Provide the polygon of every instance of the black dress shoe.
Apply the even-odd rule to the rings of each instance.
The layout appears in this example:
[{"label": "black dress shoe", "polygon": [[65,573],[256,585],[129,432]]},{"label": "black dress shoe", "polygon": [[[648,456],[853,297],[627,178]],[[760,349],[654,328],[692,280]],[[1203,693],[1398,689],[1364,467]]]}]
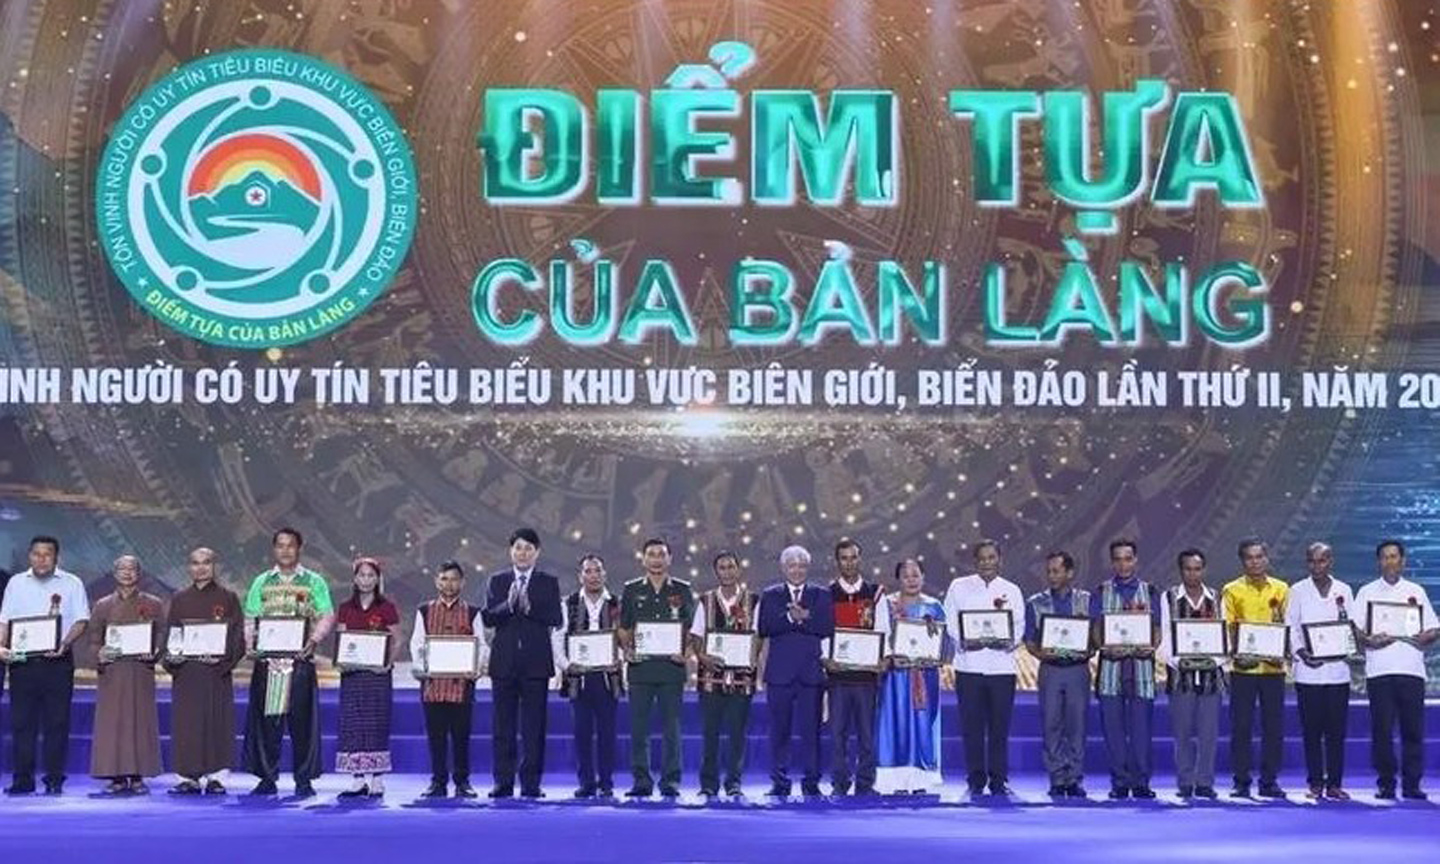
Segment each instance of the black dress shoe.
[{"label": "black dress shoe", "polygon": [[297,799],[306,799],[315,797],[316,792],[310,781],[297,781],[295,786],[294,797]]},{"label": "black dress shoe", "polygon": [[[488,794],[489,799],[508,799],[514,796],[513,786],[497,786],[492,788]],[[461,784],[457,784],[457,793],[458,787]]]},{"label": "black dress shoe", "polygon": [[596,794],[599,799],[612,799],[616,796],[613,787],[609,785],[599,786]]},{"label": "black dress shoe", "polygon": [[1178,794],[1181,799],[1188,799],[1194,797],[1195,788],[1191,786],[1183,786],[1178,788]]},{"label": "black dress shoe", "polygon": [[876,796],[876,791],[873,786],[867,785],[856,785],[854,792],[854,796],[860,798],[868,798]]},{"label": "black dress shoe", "polygon": [[203,790],[200,784],[194,781],[188,780],[183,780],[167,791],[167,794],[175,796],[197,796],[202,794]]},{"label": "black dress shoe", "polygon": [[625,793],[625,797],[635,799],[647,799],[651,797],[653,793],[653,787],[645,786],[634,786]]},{"label": "black dress shoe", "polygon": [[421,793],[421,798],[430,799],[442,799],[448,797],[448,791],[446,783],[436,782],[431,782],[424,792]]},{"label": "black dress shoe", "polygon": [[1131,796],[1136,799],[1143,800],[1152,800],[1157,797],[1155,792],[1149,786],[1139,786],[1131,788]]},{"label": "black dress shoe", "polygon": [[1116,786],[1112,786],[1109,792],[1108,797],[1112,800],[1125,800],[1129,798],[1130,794],[1130,789],[1126,787]]},{"label": "black dress shoe", "polygon": [[540,788],[536,787],[534,788],[530,788],[522,789],[521,794],[522,798],[537,800],[545,798],[545,794]]},{"label": "black dress shoe", "polygon": [[774,783],[770,789],[766,793],[768,797],[785,798],[791,794],[791,785],[784,783]]},{"label": "black dress shoe", "polygon": [[1414,787],[1407,787],[1402,792],[1402,798],[1409,800],[1414,800],[1423,801],[1428,800],[1428,796],[1419,786]]},{"label": "black dress shoe", "polygon": [[263,779],[248,793],[252,796],[273,796],[278,794],[278,787],[275,780]]},{"label": "black dress shoe", "polygon": [[741,785],[737,783],[735,784],[726,784],[724,788],[725,795],[733,798],[742,796],[743,794]]},{"label": "black dress shoe", "polygon": [[1218,792],[1211,786],[1197,786],[1194,790],[1195,797],[1211,800],[1219,799]]},{"label": "black dress shoe", "polygon": [[[478,797],[476,790],[467,782],[462,782],[456,781],[454,791],[454,797],[458,799],[474,799]],[[507,798],[511,796],[509,790],[505,790],[505,795],[496,795],[492,790],[491,797],[498,798]]]},{"label": "black dress shoe", "polygon": [[226,787],[218,780],[213,779],[207,782],[204,791],[206,795],[210,795],[223,796],[227,794]]},{"label": "black dress shoe", "polygon": [[1055,798],[1066,797],[1068,794],[1068,788],[1069,787],[1057,784],[1052,784],[1049,788],[1047,793],[1049,797]]},{"label": "black dress shoe", "polygon": [[675,799],[681,796],[680,790],[676,787],[661,784],[659,791],[661,797],[667,799]]},{"label": "black dress shoe", "polygon": [[1286,797],[1286,792],[1276,783],[1262,783],[1258,791],[1259,797],[1270,799],[1282,799]]},{"label": "black dress shoe", "polygon": [[837,782],[832,783],[831,795],[837,797],[846,796],[850,791],[850,783],[846,782],[845,783]]},{"label": "black dress shoe", "polygon": [[1376,794],[1376,799],[1387,800],[1394,800],[1396,797],[1396,790],[1394,786],[1380,786]]},{"label": "black dress shoe", "polygon": [[967,785],[970,796],[973,797],[981,796],[985,794],[985,783],[968,783]]},{"label": "black dress shoe", "polygon": [[596,787],[592,786],[581,786],[574,791],[572,797],[576,799],[593,799],[596,794]]},{"label": "black dress shoe", "polygon": [[33,794],[37,789],[33,781],[27,783],[25,782],[16,781],[4,790],[6,795],[16,796]]},{"label": "black dress shoe", "polygon": [[803,783],[801,788],[803,796],[808,797],[823,797],[823,793],[818,783]]},{"label": "black dress shoe", "polygon": [[707,799],[717,797],[719,793],[717,789],[706,787],[699,790],[699,795]]},{"label": "black dress shoe", "polygon": [[1083,786],[1078,783],[1072,783],[1066,789],[1068,797],[1084,799],[1089,797]]},{"label": "black dress shoe", "polygon": [[367,783],[358,787],[343,791],[337,794],[337,798],[347,800],[362,798],[368,798],[370,794],[370,789]]},{"label": "black dress shoe", "polygon": [[989,795],[997,797],[1008,797],[1014,793],[1005,781],[991,781],[989,784]]},{"label": "black dress shoe", "polygon": [[1236,783],[1231,790],[1230,797],[1235,798],[1248,799],[1252,797],[1251,792],[1251,788],[1249,783]]}]

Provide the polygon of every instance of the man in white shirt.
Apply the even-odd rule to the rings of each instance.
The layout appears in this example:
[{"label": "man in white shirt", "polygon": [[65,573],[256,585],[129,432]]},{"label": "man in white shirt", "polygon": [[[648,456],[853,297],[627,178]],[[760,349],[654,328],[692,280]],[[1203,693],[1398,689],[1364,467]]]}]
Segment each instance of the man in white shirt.
[{"label": "man in white shirt", "polygon": [[1307,548],[1307,565],[1310,575],[1291,586],[1286,613],[1295,659],[1293,674],[1303,734],[1308,789],[1307,796],[1312,799],[1350,800],[1343,787],[1344,757],[1351,679],[1350,669],[1345,659],[1327,651],[1318,659],[1310,647],[1306,625],[1348,622],[1354,599],[1350,587],[1332,577],[1333,553],[1330,546],[1317,541]]},{"label": "man in white shirt", "polygon": [[11,622],[20,619],[50,615],[57,619],[54,650],[27,653],[0,647],[0,660],[10,665],[11,685],[11,713],[14,754],[13,783],[5,791],[13,796],[35,792],[36,746],[41,729],[44,733],[43,761],[45,794],[61,795],[65,779],[64,766],[68,747],[74,667],[71,647],[83,634],[90,616],[85,586],[76,576],[57,567],[61,543],[55,537],[37,536],[29,544],[29,569],[13,576],[8,585],[0,609],[0,645],[9,645]]},{"label": "man in white shirt", "polygon": [[1181,582],[1164,592],[1161,609],[1161,645],[1168,671],[1166,678],[1173,734],[1177,784],[1180,797],[1215,800],[1218,796],[1214,787],[1221,701],[1226,685],[1225,654],[1195,656],[1187,649],[1183,658],[1175,643],[1175,620],[1223,621],[1220,596],[1205,583],[1207,561],[1202,549],[1188,548],[1179,553],[1177,561]]},{"label": "man in white shirt", "polygon": [[[1424,588],[1404,577],[1405,547],[1399,540],[1386,539],[1376,549],[1380,577],[1365,586],[1356,594],[1355,605],[1367,632],[1362,638],[1366,648],[1366,673],[1372,723],[1372,756],[1377,773],[1378,799],[1395,799],[1397,766],[1405,799],[1427,800],[1420,784],[1423,772],[1424,700],[1426,676],[1425,651],[1440,635],[1434,608]],[[1396,612],[1398,607],[1413,607],[1413,611],[1401,611],[1410,635],[1372,635],[1372,620],[1377,611],[1376,604],[1392,604],[1383,611]],[[1399,767],[1396,762],[1393,739],[1395,723],[1400,726],[1402,752]]]},{"label": "man in white shirt", "polygon": [[587,664],[569,656],[566,644],[568,635],[616,630],[619,624],[620,600],[608,591],[604,560],[597,554],[583,555],[579,562],[579,589],[565,598],[562,604],[562,626],[554,631],[552,652],[562,670],[561,689],[572,705],[579,785],[574,794],[576,799],[612,798],[616,745],[616,719],[619,696],[624,692],[617,647],[613,664]]},{"label": "man in white shirt", "polygon": [[[955,634],[958,649],[953,660],[967,771],[967,783],[972,796],[984,794],[988,782],[990,795],[1008,795],[1008,740],[1015,693],[1017,667],[1016,654],[1024,623],[1025,599],[1018,586],[1001,576],[1001,557],[996,541],[980,540],[972,550],[977,573],[953,579],[943,601],[949,631]],[[1011,620],[1009,639],[989,640],[965,640],[960,617],[963,611],[1009,611]]]}]

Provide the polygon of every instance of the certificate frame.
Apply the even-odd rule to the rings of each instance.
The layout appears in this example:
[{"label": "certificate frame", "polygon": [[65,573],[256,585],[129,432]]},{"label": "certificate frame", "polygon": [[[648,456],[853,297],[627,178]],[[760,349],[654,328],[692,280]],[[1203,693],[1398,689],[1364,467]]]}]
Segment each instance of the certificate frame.
[{"label": "certificate frame", "polygon": [[[619,667],[619,653],[615,629],[606,629],[567,634],[565,648],[568,665],[578,671],[588,672],[595,671],[616,671]],[[578,662],[577,656],[586,661],[592,657],[600,657],[602,662]]]},{"label": "certificate frame", "polygon": [[[654,659],[668,659],[674,655],[681,655],[685,654],[684,625],[678,621],[669,621],[647,622],[636,622],[633,635],[637,660]],[[642,644],[654,645],[657,637],[662,641],[657,647],[645,648]],[[673,646],[675,650],[666,650]]]},{"label": "certificate frame", "polygon": [[[222,657],[227,655],[229,650],[229,632],[230,622],[201,619],[181,621],[180,648],[180,655],[186,657]],[[220,651],[214,652],[202,650],[213,646],[213,641],[217,630],[220,635]]]},{"label": "certificate frame", "polygon": [[[723,669],[755,669],[756,632],[748,631],[707,631],[705,639],[705,649],[707,654],[721,659]],[[743,659],[743,662],[735,662]]]},{"label": "certificate frame", "polygon": [[[876,630],[855,628],[836,628],[830,642],[829,660],[839,669],[850,671],[878,671],[882,666],[884,638],[883,634]],[[873,654],[874,662],[857,662],[857,660],[868,660]],[[852,650],[852,646],[862,646],[858,652]],[[856,659],[849,659],[858,653]]]},{"label": "certificate frame", "polygon": [[13,618],[9,623],[7,634],[7,649],[16,654],[40,654],[58,651],[61,643],[61,618],[57,615],[40,615]]},{"label": "certificate frame", "polygon": [[[1367,604],[1366,617],[1366,633],[1371,636],[1386,635],[1395,638],[1412,638],[1423,631],[1423,606],[1391,601],[1371,601]],[[1377,607],[1393,610],[1398,609],[1406,611],[1406,623],[1409,624],[1411,616],[1410,610],[1414,610],[1413,614],[1415,626],[1414,632],[1400,634],[1385,632],[1379,633],[1375,632],[1376,617],[1375,612]],[[1407,625],[1406,630],[1410,629]]]},{"label": "certificate frame", "polygon": [[[106,649],[116,649],[118,659],[134,659],[154,656],[156,653],[157,629],[155,620],[122,623],[107,622],[104,636]],[[135,650],[140,639],[142,630],[149,631],[143,635],[145,650]]]},{"label": "certificate frame", "polygon": [[[1229,628],[1223,620],[1216,618],[1178,618],[1171,621],[1171,636],[1174,655],[1177,659],[1208,659],[1230,655],[1229,636]],[[1195,635],[1182,635],[1187,630],[1218,631],[1219,651],[1206,650],[1214,645],[1214,635],[1199,638]],[[1199,649],[1195,648],[1196,642],[1200,643]]]},{"label": "certificate frame", "polygon": [[[1090,639],[1092,623],[1088,616],[1081,616],[1050,614],[1043,614],[1040,619],[1040,647],[1042,651],[1061,651],[1080,654],[1088,654],[1090,649]],[[1052,626],[1058,630],[1072,627],[1078,630],[1078,636],[1072,636],[1069,631],[1058,633],[1061,638],[1079,639],[1082,644],[1078,647],[1072,647],[1068,645],[1052,646],[1050,637]]]},{"label": "certificate frame", "polygon": [[[391,634],[386,631],[360,630],[342,630],[337,633],[335,664],[338,668],[348,671],[356,670],[380,672],[387,671],[392,648]],[[373,661],[378,649],[379,663]]]},{"label": "certificate frame", "polygon": [[[255,650],[257,655],[263,658],[268,657],[282,658],[298,656],[303,650],[310,633],[310,618],[298,616],[260,616],[257,620],[255,640]],[[262,636],[268,635],[272,638],[279,636],[287,637],[286,644],[292,643],[294,635],[298,629],[300,647],[294,648],[284,646],[267,648],[262,643]]]},{"label": "certificate frame", "polygon": [[[1236,621],[1235,644],[1233,648],[1235,656],[1283,664],[1287,657],[1289,645],[1289,627],[1281,623]],[[1273,646],[1268,650],[1259,641],[1262,633],[1271,635],[1262,638],[1273,640],[1278,637],[1280,641],[1280,652],[1275,654]],[[1263,650],[1246,650],[1253,645]]]},{"label": "certificate frame", "polygon": [[[911,618],[898,618],[893,621],[891,636],[891,652],[894,657],[905,660],[910,666],[939,666],[943,664],[943,652],[945,629],[941,622],[933,622],[934,630],[930,629],[933,623]],[[922,653],[910,653],[908,649],[913,645],[919,647]]]},{"label": "certificate frame", "polygon": [[[1313,660],[1321,661],[1344,660],[1358,653],[1358,644],[1355,636],[1353,623],[1349,620],[1339,621],[1313,622],[1304,624],[1302,628],[1307,652]],[[1317,650],[1318,643],[1332,644],[1338,638],[1342,647],[1349,646],[1344,650],[1337,652],[1333,649],[1329,651]],[[1344,637],[1328,635],[1344,631]]]},{"label": "certificate frame", "polygon": [[[960,610],[958,616],[962,642],[980,642],[995,645],[1002,644],[1013,647],[1015,641],[1014,618],[1010,610],[982,609],[984,610]],[[1003,635],[999,635],[1000,631],[995,622],[1003,622]]]},{"label": "certificate frame", "polygon": [[[1150,649],[1154,648],[1153,631],[1153,616],[1149,610],[1136,610],[1134,611],[1112,611],[1103,613],[1101,624],[1101,643],[1103,648],[1116,649]],[[1128,640],[1123,637],[1133,632],[1133,628],[1139,628],[1145,637],[1143,641]]]},{"label": "certificate frame", "polygon": [[[425,673],[427,677],[439,679],[453,678],[474,679],[480,677],[479,656],[479,637],[475,635],[433,635],[425,637]],[[434,659],[437,653],[434,649],[438,645],[447,646],[447,650],[440,653],[446,658],[447,664],[439,671],[434,670]],[[448,646],[470,645],[470,652],[465,652],[462,648]],[[453,659],[460,662],[457,666],[449,666],[447,662]]]}]

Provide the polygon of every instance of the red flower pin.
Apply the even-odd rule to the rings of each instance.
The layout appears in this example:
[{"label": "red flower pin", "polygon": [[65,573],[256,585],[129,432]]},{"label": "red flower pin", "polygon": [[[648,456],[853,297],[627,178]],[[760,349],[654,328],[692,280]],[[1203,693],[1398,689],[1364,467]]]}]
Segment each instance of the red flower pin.
[{"label": "red flower pin", "polygon": [[1343,608],[1345,604],[1344,597],[1342,596],[1336,596],[1336,605]]},{"label": "red flower pin", "polygon": [[1000,610],[1004,609],[1006,602],[1006,598],[1002,597],[996,597],[993,602],[994,607],[996,610]]},{"label": "red flower pin", "polygon": [[304,603],[308,601],[309,595],[307,591],[301,590],[296,593],[296,601],[300,603]]},{"label": "red flower pin", "polygon": [[383,628],[383,621],[379,615],[371,615],[368,619],[368,625],[371,630],[379,630]]},{"label": "red flower pin", "polygon": [[1408,604],[1414,606],[1418,606],[1419,604],[1418,598],[1412,595],[1408,599]]},{"label": "red flower pin", "polygon": [[219,620],[223,619],[225,612],[225,608],[221,605],[216,605],[212,607],[212,615],[215,620]]},{"label": "red flower pin", "polygon": [[1276,609],[1280,606],[1280,602],[1278,597],[1272,597],[1269,602],[1269,605],[1272,610]]},{"label": "red flower pin", "polygon": [[673,594],[669,596],[668,601],[669,605],[674,608],[680,608],[683,603],[683,598],[677,594]]},{"label": "red flower pin", "polygon": [[[52,594],[50,598],[50,603],[52,607],[57,607],[61,604],[62,600],[61,595],[57,594]],[[1413,597],[1411,602],[1414,602]]]}]

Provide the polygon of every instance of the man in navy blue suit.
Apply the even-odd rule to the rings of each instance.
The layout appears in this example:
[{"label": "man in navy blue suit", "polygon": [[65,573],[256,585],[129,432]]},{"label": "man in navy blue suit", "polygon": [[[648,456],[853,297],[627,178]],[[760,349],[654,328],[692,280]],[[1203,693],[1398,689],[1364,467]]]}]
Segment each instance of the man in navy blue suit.
[{"label": "man in navy blue suit", "polygon": [[512,798],[517,771],[516,758],[517,723],[523,750],[518,768],[523,798],[541,798],[546,727],[548,684],[555,670],[550,631],[563,625],[559,580],[535,567],[541,543],[535,530],[521,527],[513,532],[508,542],[512,569],[495,574],[489,582],[486,601],[481,614],[484,625],[494,630],[489,667],[493,691],[493,739],[495,784],[490,798]]},{"label": "man in navy blue suit", "polygon": [[822,642],[834,635],[833,601],[828,590],[806,582],[811,556],[802,546],[790,546],[781,553],[780,566],[785,581],[767,588],[760,599],[759,634],[770,641],[765,676],[770,721],[772,796],[785,797],[791,792],[789,765],[792,736],[798,738],[803,793],[807,796],[820,796],[819,733],[821,696],[825,682],[822,660]]}]

